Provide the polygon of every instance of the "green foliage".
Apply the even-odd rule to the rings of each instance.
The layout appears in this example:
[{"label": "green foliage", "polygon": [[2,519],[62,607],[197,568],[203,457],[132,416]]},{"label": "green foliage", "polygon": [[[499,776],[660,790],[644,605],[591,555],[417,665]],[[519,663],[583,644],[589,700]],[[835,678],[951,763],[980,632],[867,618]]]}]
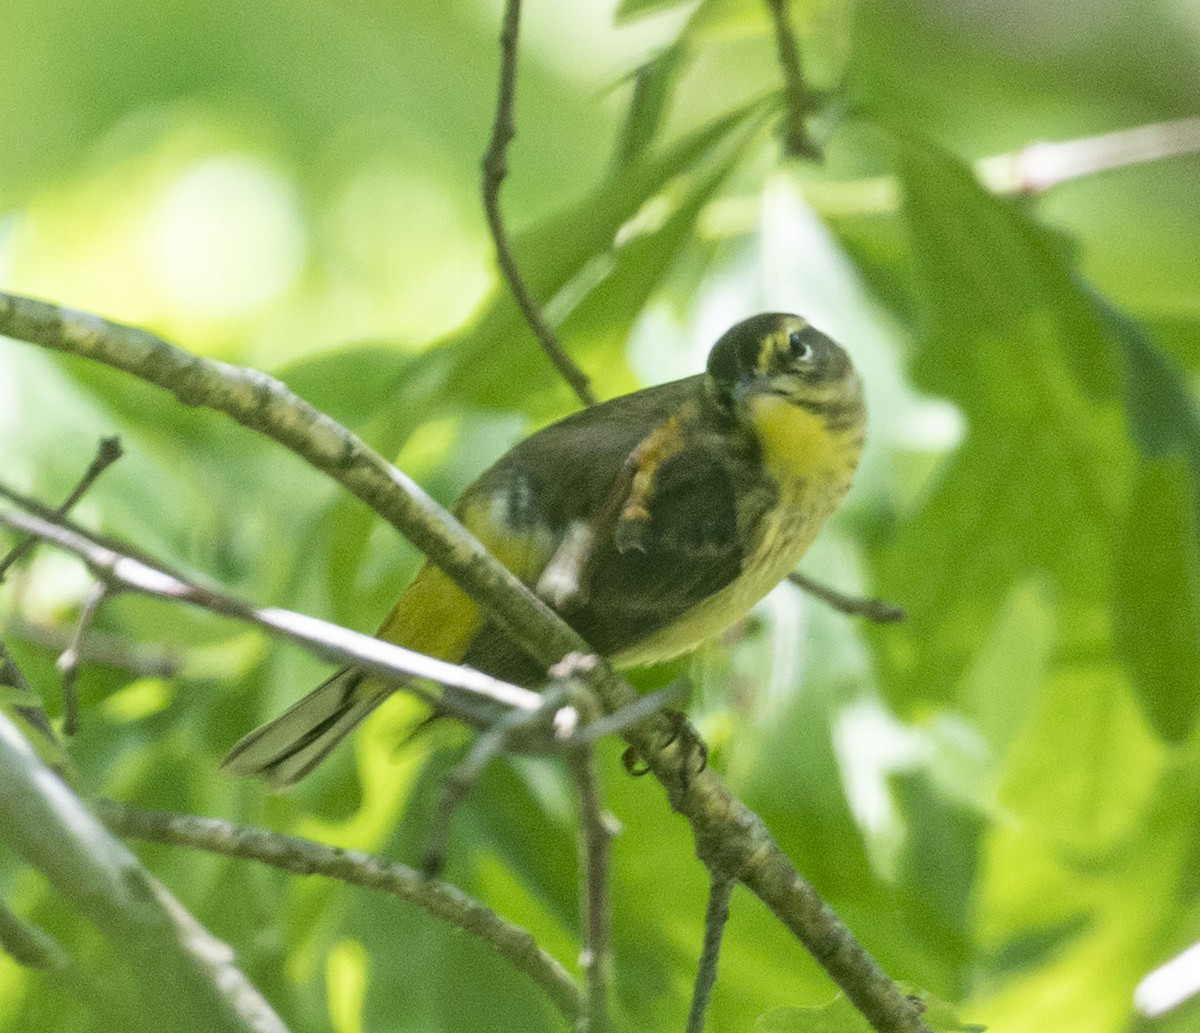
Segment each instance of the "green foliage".
[{"label": "green foliage", "polygon": [[[871,415],[868,450],[853,493],[804,563],[813,577],[903,605],[904,624],[867,628],[782,585],[750,624],[686,659],[630,675],[645,690],[687,674],[714,763],[891,974],[919,988],[933,1029],[1126,1033],[1138,980],[1200,937],[1198,711],[1200,707],[1200,162],[1188,155],[1074,179],[1038,196],[995,196],[978,183],[971,163],[992,153],[1170,119],[1193,110],[1200,41],[1168,7],[1088,0],[1070,6],[818,0],[790,5],[828,146],[821,167],[783,163],[775,136],[781,89],[770,19],[761,0],[629,1],[525,10],[514,145],[503,199],[520,265],[563,339],[605,397],[699,369],[711,339],[737,317],[765,307],[803,311],[849,347],[865,378]],[[75,5],[18,0],[5,22],[6,60],[0,68],[0,285],[150,326],[193,350],[268,369],[357,431],[446,503],[521,435],[574,406],[496,276],[478,200],[478,164],[493,111],[497,57],[495,10],[447,3]],[[1,341],[0,477],[57,502],[81,473],[98,436],[119,432],[127,453],[79,506],[79,519],[257,603],[287,606],[370,630],[420,561],[359,504],[263,440],[124,377]],[[215,763],[238,736],[300,695],[324,670],[305,654],[201,613],[120,597],[101,608],[97,634],[180,662],[175,678],[112,661],[82,669],[82,730],[68,748],[80,790],[153,807],[228,817],[414,862],[464,733],[447,725],[402,742],[422,716],[416,702],[395,698],[313,777],[282,796],[219,776]],[[562,1029],[540,993],[480,945],[390,898],[159,846],[138,849],[150,867],[222,939],[296,1032]],[[606,802],[624,826],[614,851],[615,992],[621,1029],[681,1029],[701,940],[706,881],[685,826],[652,783],[623,775],[616,742],[600,750]],[[447,877],[529,930],[573,971],[579,952],[574,803],[561,770],[524,758],[489,768],[454,823]],[[708,1028],[786,1033],[866,1029],[829,980],[770,913],[737,891]],[[47,633],[68,635],[88,582],[71,562],[43,548],[0,589],[0,633],[56,721],[63,711]],[[0,898],[120,988],[120,961],[79,917],[7,855],[0,859]],[[99,1028],[63,987],[0,956],[0,1033]],[[1161,1027],[1189,1029],[1186,1009]]]}]

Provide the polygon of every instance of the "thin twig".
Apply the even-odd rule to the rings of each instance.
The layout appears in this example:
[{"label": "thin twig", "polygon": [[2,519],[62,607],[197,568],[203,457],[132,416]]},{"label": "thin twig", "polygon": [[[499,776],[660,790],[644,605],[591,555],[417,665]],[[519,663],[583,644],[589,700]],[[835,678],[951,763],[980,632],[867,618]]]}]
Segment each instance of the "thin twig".
[{"label": "thin twig", "polygon": [[594,754],[589,747],[575,752],[568,762],[580,803],[580,894],[583,930],[582,966],[586,981],[586,991],[583,1030],[587,1033],[607,1033],[611,1029],[608,1002],[612,971],[611,950],[610,846],[614,831],[614,819],[603,810]]},{"label": "thin twig", "polygon": [[574,391],[584,405],[592,405],[597,401],[588,377],[568,355],[533,298],[516,262],[500,209],[501,186],[507,175],[507,147],[515,135],[515,122],[513,113],[517,68],[520,0],[507,0],[501,35],[501,64],[496,113],[490,140],[482,162],[482,183],[483,205],[501,269],[523,315],[553,365]]},{"label": "thin twig", "polygon": [[580,989],[561,964],[541,948],[529,931],[508,921],[453,886],[431,879],[413,868],[360,852],[327,846],[313,841],[212,818],[148,811],[104,799],[92,805],[95,813],[111,831],[124,837],[252,860],[298,875],[318,875],[350,884],[391,894],[480,939],[538,985],[568,1020],[574,1020],[582,1010]]},{"label": "thin twig", "polygon": [[705,919],[704,943],[698,967],[692,1002],[685,1033],[702,1033],[712,989],[715,983],[724,929],[729,916],[729,907],[735,880],[713,873]]},{"label": "thin twig", "polygon": [[983,159],[975,164],[977,174],[985,186],[994,193],[1006,194],[1013,193],[1035,195],[1069,181],[1102,172],[1200,151],[1200,116],[1150,124],[1066,141],[1040,141],[1029,144],[1016,151]]},{"label": "thin twig", "polygon": [[0,713],[0,837],[122,951],[141,987],[147,1027],[201,1033],[286,1033],[286,1027],[259,992],[234,964],[232,950],[202,927],[85,809],[77,797],[46,767],[9,719]]},{"label": "thin twig", "polygon": [[773,19],[779,62],[784,82],[784,95],[786,106],[784,125],[784,146],[787,154],[794,157],[816,159],[820,157],[820,152],[807,130],[806,119],[815,110],[815,102],[805,83],[801,66],[797,42],[787,9],[787,0],[766,0]]},{"label": "thin twig", "polygon": [[[140,677],[170,679],[176,677],[185,667],[184,651],[167,645],[130,642],[121,637],[91,629],[80,647],[81,663],[95,664],[128,672]],[[40,649],[59,654],[70,646],[77,626],[43,624],[17,618],[7,624],[12,636]]]},{"label": "thin twig", "polygon": [[[78,729],[78,704],[75,686],[82,655],[82,648],[99,607],[110,592],[110,587],[106,582],[98,580],[91,587],[82,607],[74,633],[68,645],[57,661],[57,667],[61,675],[64,706],[63,733],[72,737]],[[28,541],[37,540],[31,537]]]},{"label": "thin twig", "polygon": [[[1057,141],[1036,141],[1015,150],[981,158],[972,165],[977,178],[992,194],[1038,196],[1059,186],[1105,172],[1200,153],[1200,116],[1144,125],[1093,136]],[[825,218],[838,218],[889,214],[899,209],[902,200],[899,181],[890,175],[834,180],[808,179],[799,185],[806,202]],[[762,220],[762,197],[757,193],[738,197],[724,197],[706,206],[701,222],[709,239],[723,239],[755,232]]]},{"label": "thin twig", "polygon": [[[409,677],[423,678],[519,710],[534,712],[542,703],[541,695],[467,668],[448,663],[309,616],[277,608],[259,609],[219,592],[196,585],[95,542],[78,532],[29,515],[0,512],[0,523],[39,537],[79,556],[99,580],[112,587],[167,600],[182,602],[261,628],[295,642],[325,660],[353,666],[398,683]],[[449,699],[445,708],[453,710]]]},{"label": "thin twig", "polygon": [[906,616],[905,611],[900,607],[877,598],[864,598],[847,595],[812,579],[798,572],[792,572],[788,577],[789,581],[805,591],[817,597],[839,612],[854,616],[861,616],[875,623],[892,623],[904,620]]},{"label": "thin twig", "polygon": [[71,963],[69,957],[55,939],[39,928],[24,921],[11,911],[4,903],[0,901],[0,948],[20,964],[26,967],[53,972],[64,971]]},{"label": "thin twig", "polygon": [[[124,454],[118,437],[107,437],[100,440],[97,452],[89,466],[70,494],[53,512],[58,517],[64,517],[90,488],[103,472]],[[0,559],[0,585],[4,582],[8,570],[33,549],[37,542],[37,538],[31,537],[18,543],[7,555]]]},{"label": "thin twig", "polygon": [[422,871],[434,878],[442,872],[447,854],[452,819],[487,765],[511,746],[516,739],[527,734],[530,729],[545,724],[562,704],[565,695],[560,689],[552,688],[545,693],[539,707],[534,711],[513,710],[496,721],[476,739],[467,755],[453,770],[447,780],[429,831],[422,859]]},{"label": "thin twig", "polygon": [[579,747],[592,744],[602,737],[622,732],[626,729],[661,711],[687,691],[690,685],[686,679],[680,679],[652,693],[640,696],[637,700],[611,713],[590,721],[572,733],[565,743],[568,747]]},{"label": "thin twig", "polygon": [[[265,374],[192,355],[147,332],[21,296],[0,292],[0,334],[120,369],[168,391],[185,404],[208,406],[275,440],[344,486],[402,533],[486,610],[504,632],[546,667],[572,652],[588,652],[588,644],[479,544],[457,521],[400,471],[372,451],[358,437]],[[734,796],[712,768],[685,776],[682,768],[691,762],[677,741],[666,741],[673,728],[665,716],[655,714],[623,731],[623,738],[643,756],[667,791],[670,804],[690,822],[701,857],[720,854],[727,869],[760,898],[813,955],[879,1033],[929,1033],[918,1008],[886,974],[781,851],[760,817]],[[617,677],[609,664],[601,661],[586,681],[608,713],[622,709],[638,699],[634,689]]]}]

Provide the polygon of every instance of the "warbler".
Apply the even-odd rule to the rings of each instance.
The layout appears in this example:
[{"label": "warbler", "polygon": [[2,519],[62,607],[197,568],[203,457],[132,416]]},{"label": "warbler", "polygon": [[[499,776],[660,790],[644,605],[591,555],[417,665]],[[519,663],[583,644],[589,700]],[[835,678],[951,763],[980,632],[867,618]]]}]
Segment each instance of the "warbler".
[{"label": "warbler", "polygon": [[[521,441],[466,489],[453,509],[457,517],[505,566],[540,594],[599,653],[621,667],[659,661],[681,654],[738,620],[794,567],[850,486],[864,442],[865,412],[861,381],[844,349],[795,314],[767,313],[739,322],[715,342],[704,373],[636,392],[581,410]],[[547,674],[436,566],[426,563],[377,631],[378,638],[534,688]],[[273,785],[288,785],[305,776],[394,689],[355,669],[345,667],[277,718],[241,739],[222,762],[229,773],[262,775]]]}]

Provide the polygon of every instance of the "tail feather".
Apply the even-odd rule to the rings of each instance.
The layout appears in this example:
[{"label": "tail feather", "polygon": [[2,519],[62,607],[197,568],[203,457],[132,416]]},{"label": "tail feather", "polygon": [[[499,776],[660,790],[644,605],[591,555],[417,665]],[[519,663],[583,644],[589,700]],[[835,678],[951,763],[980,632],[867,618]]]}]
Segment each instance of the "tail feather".
[{"label": "tail feather", "polygon": [[347,668],[335,674],[276,718],[251,732],[234,745],[220,764],[223,769],[234,775],[260,775],[271,785],[282,787],[297,782],[312,770],[363,720],[387,697],[388,691],[371,691],[362,672]]}]

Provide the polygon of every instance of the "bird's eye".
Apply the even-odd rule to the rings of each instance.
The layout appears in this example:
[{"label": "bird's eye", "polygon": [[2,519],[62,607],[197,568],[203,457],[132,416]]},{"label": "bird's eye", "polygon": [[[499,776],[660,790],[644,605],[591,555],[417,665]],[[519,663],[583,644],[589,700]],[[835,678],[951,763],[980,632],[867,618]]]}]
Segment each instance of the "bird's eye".
[{"label": "bird's eye", "polygon": [[813,356],[813,350],[811,344],[804,340],[804,330],[794,330],[789,333],[788,338],[791,356],[797,362],[809,362]]}]

